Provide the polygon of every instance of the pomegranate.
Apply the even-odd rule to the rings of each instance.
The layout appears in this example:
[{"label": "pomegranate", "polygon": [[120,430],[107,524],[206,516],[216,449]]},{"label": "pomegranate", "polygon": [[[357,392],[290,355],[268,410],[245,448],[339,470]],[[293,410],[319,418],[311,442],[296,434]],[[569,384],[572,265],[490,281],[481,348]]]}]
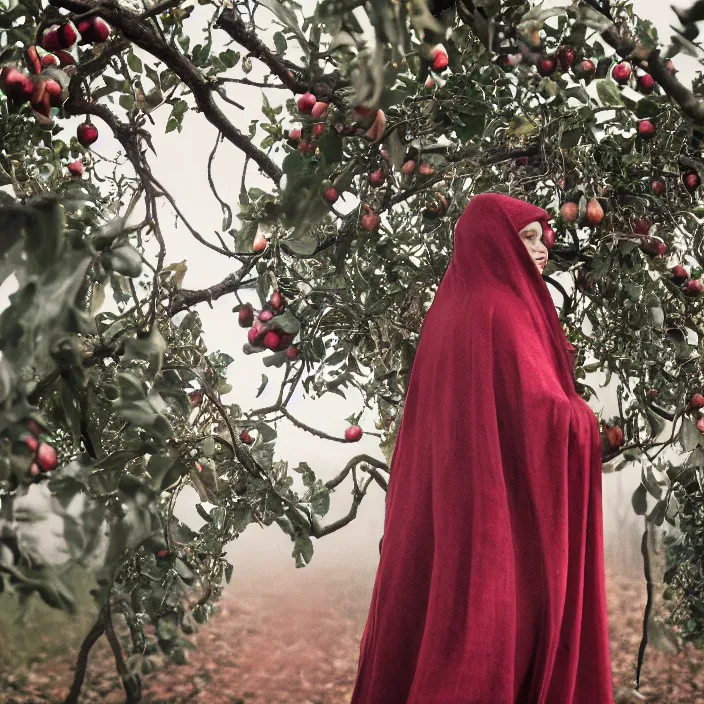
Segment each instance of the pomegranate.
[{"label": "pomegranate", "polygon": [[314,151],[314,146],[309,142],[303,139],[298,146],[298,150],[302,153],[310,153]]},{"label": "pomegranate", "polygon": [[543,57],[538,63],[538,71],[540,75],[546,77],[552,75],[556,71],[557,65],[554,59],[547,57]]},{"label": "pomegranate", "polygon": [[200,405],[202,401],[203,395],[202,391],[198,390],[194,390],[188,394],[190,404],[192,408],[194,408]]},{"label": "pomegranate", "polygon": [[53,25],[44,31],[41,40],[41,46],[46,50],[53,53],[62,48],[58,35],[58,25]]},{"label": "pomegranate", "polygon": [[586,219],[589,224],[594,227],[598,226],[602,222],[604,215],[603,209],[599,202],[596,198],[592,198],[588,203],[586,209]]},{"label": "pomegranate", "polygon": [[324,196],[327,201],[331,204],[335,203],[339,197],[338,191],[334,187],[330,187],[325,191]]},{"label": "pomegranate", "polygon": [[326,127],[325,123],[318,123],[313,126],[313,133],[315,137],[320,137],[325,131]]},{"label": "pomegranate", "polygon": [[646,141],[652,139],[655,133],[655,127],[653,123],[649,120],[642,120],[638,125],[638,133],[641,138]]},{"label": "pomegranate", "polygon": [[269,310],[262,310],[257,317],[263,323],[269,322],[274,316],[273,312]]},{"label": "pomegranate", "polygon": [[665,190],[665,184],[661,179],[656,179],[651,182],[651,189],[652,193],[656,196],[662,196]]},{"label": "pomegranate", "polygon": [[561,72],[567,72],[572,68],[575,58],[575,52],[573,48],[569,46],[561,46],[558,50],[557,55],[557,59]]},{"label": "pomegranate", "polygon": [[0,74],[0,89],[9,97],[19,101],[24,102],[31,99],[35,86],[29,77],[17,69],[10,67],[5,67]]},{"label": "pomegranate", "polygon": [[684,267],[680,265],[675,265],[671,270],[673,283],[677,285],[683,284],[689,277],[688,273]]},{"label": "pomegranate", "polygon": [[590,78],[596,71],[596,66],[594,62],[589,59],[585,59],[581,62],[580,67],[581,71],[584,76]]},{"label": "pomegranate", "polygon": [[632,228],[634,233],[640,235],[647,235],[651,229],[652,223],[648,218],[642,217],[638,217],[633,221]]},{"label": "pomegranate", "polygon": [[316,120],[322,118],[326,114],[328,107],[328,102],[315,102],[310,112],[312,118]]},{"label": "pomegranate", "polygon": [[442,46],[438,45],[433,51],[432,56],[432,66],[433,70],[439,73],[443,71],[447,68],[449,62],[447,53]]},{"label": "pomegranate", "polygon": [[655,85],[655,81],[649,73],[644,74],[639,76],[637,80],[637,85],[640,91],[644,93],[649,93],[653,90]]},{"label": "pomegranate", "polygon": [[605,432],[609,445],[613,448],[618,448],[624,444],[624,435],[622,429],[617,425],[610,427],[606,427]]},{"label": "pomegranate", "polygon": [[416,166],[416,162],[410,158],[402,164],[401,168],[401,172],[407,175],[412,174],[415,170]]},{"label": "pomegranate", "polygon": [[36,452],[39,444],[39,442],[36,437],[30,435],[23,437],[23,441],[32,452]]},{"label": "pomegranate", "polygon": [[280,343],[281,339],[280,335],[277,331],[273,330],[269,330],[264,336],[263,343],[266,348],[272,350],[276,350]]},{"label": "pomegranate", "polygon": [[695,410],[702,408],[704,408],[704,395],[699,393],[695,393],[690,397],[689,408]]},{"label": "pomegranate", "polygon": [[435,85],[435,81],[432,76],[428,76],[425,81],[424,86],[426,89],[432,89]]},{"label": "pomegranate", "polygon": [[79,177],[83,174],[84,168],[83,163],[79,160],[74,160],[68,164],[68,170],[71,175],[75,177]]},{"label": "pomegranate", "polygon": [[297,106],[300,112],[310,114],[313,108],[317,101],[315,95],[309,92],[305,92],[297,101]]},{"label": "pomegranate", "polygon": [[246,444],[250,445],[254,443],[254,438],[249,434],[247,430],[243,430],[240,434],[240,440],[245,444]]},{"label": "pomegranate", "polygon": [[686,172],[682,176],[682,180],[684,184],[688,191],[692,192],[696,190],[701,183],[701,179],[699,175],[696,171],[691,170]]},{"label": "pomegranate", "polygon": [[618,84],[623,85],[627,84],[631,76],[632,70],[630,64],[627,62],[620,62],[613,68],[612,73],[612,77]]},{"label": "pomegranate", "polygon": [[57,56],[53,54],[45,54],[41,59],[41,66],[44,68],[54,66],[59,66],[60,62]]},{"label": "pomegranate", "polygon": [[294,128],[289,131],[289,139],[296,141],[300,141],[302,133],[300,128]]},{"label": "pomegranate", "polygon": [[283,310],[285,303],[284,299],[278,290],[274,291],[270,299],[270,302],[273,307],[278,310]]},{"label": "pomegranate", "polygon": [[85,121],[78,126],[77,131],[77,140],[82,146],[87,147],[95,142],[98,138],[98,130],[91,122]]},{"label": "pomegranate", "polygon": [[554,245],[556,241],[556,232],[552,227],[546,226],[543,230],[542,240],[547,249],[551,249]]},{"label": "pomegranate", "polygon": [[356,442],[360,440],[363,434],[363,431],[361,427],[357,425],[352,425],[345,430],[345,440],[348,442]]},{"label": "pomegranate", "polygon": [[293,345],[287,349],[285,354],[288,359],[294,360],[298,357],[299,353],[299,350],[297,346]]},{"label": "pomegranate", "polygon": [[419,173],[424,176],[428,176],[434,174],[434,168],[429,164],[423,161],[419,168]]},{"label": "pomegranate", "polygon": [[57,467],[57,455],[55,449],[49,444],[41,442],[38,447],[36,457],[36,461],[42,471],[51,471]]},{"label": "pomegranate", "polygon": [[573,202],[565,202],[560,209],[560,214],[563,220],[568,223],[574,223],[578,219],[578,215],[579,211],[578,204]]},{"label": "pomegranate", "polygon": [[253,252],[260,252],[266,249],[268,243],[264,235],[259,231],[254,238],[253,245]]},{"label": "pomegranate", "polygon": [[252,325],[254,317],[253,307],[250,303],[246,303],[238,312],[238,322],[239,326],[244,328]]},{"label": "pomegranate", "polygon": [[379,170],[374,171],[369,174],[369,182],[371,186],[375,187],[379,187],[384,183],[385,179],[384,173],[381,169],[377,169]]},{"label": "pomegranate", "polygon": [[691,296],[696,296],[704,291],[704,283],[698,279],[689,280],[683,290],[686,295]]},{"label": "pomegranate", "polygon": [[76,42],[78,38],[78,32],[73,22],[67,21],[59,26],[57,30],[57,36],[59,44],[57,48],[68,49],[72,47]]}]

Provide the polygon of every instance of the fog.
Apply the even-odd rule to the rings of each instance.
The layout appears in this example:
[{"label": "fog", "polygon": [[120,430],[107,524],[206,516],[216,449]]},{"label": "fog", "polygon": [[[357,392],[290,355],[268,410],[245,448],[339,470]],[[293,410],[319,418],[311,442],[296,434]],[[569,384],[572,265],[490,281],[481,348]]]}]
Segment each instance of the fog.
[{"label": "fog", "polygon": [[[240,588],[253,581],[277,579],[294,589],[311,587],[323,572],[334,571],[357,574],[370,595],[378,559],[378,543],[383,531],[384,492],[373,482],[352,523],[338,532],[314,542],[315,554],[311,563],[303,569],[295,569],[291,540],[275,524],[265,529],[254,523],[228,549],[228,558],[236,566],[231,588]],[[215,130],[197,113],[186,114],[182,132],[163,133],[169,110],[162,109],[155,114],[156,125],[151,131],[157,156],[148,156],[156,178],[171,192],[188,221],[200,232],[214,241],[213,232],[221,227],[221,210],[207,184],[207,160],[216,138]],[[263,367],[261,355],[246,356],[241,352],[247,331],[239,328],[232,307],[237,301],[231,296],[198,307],[210,351],[221,350],[234,357],[228,379],[234,390],[223,400],[239,404],[244,410],[269,405],[278,395],[281,370]],[[632,465],[623,471],[603,474],[605,546],[609,561],[637,569],[640,563],[639,544],[644,519],[633,514],[630,496],[640,481],[640,468]],[[278,434],[276,459],[286,459],[291,467],[304,460],[324,482],[336,475],[350,458],[363,452],[384,460],[377,438],[367,433],[358,444],[344,444],[322,440],[300,430],[287,421],[277,422]],[[186,260],[189,268],[182,286],[189,289],[203,288],[220,280],[232,272],[232,262],[201,246],[174,217],[170,208],[162,206],[161,214],[168,250],[166,264]],[[362,397],[354,390],[346,392],[347,400],[331,394],[319,400],[304,398],[299,387],[288,408],[296,418],[324,432],[341,437],[348,423],[344,419],[362,408]],[[241,153],[225,142],[214,159],[213,176],[220,194],[235,206],[240,184],[243,161]],[[230,84],[229,95],[247,108],[243,111],[220,103],[240,130],[247,133],[250,119],[260,117],[261,89]],[[677,25],[675,15],[658,0],[635,2],[636,13],[653,21],[661,37],[669,38],[669,24]],[[48,520],[34,527],[41,536],[41,553],[58,558],[61,527]],[[599,393],[599,398],[589,402],[593,410],[608,417],[616,412],[615,389],[599,389],[600,375],[591,375],[588,381]],[[332,494],[332,508],[322,523],[333,521],[349,512],[352,485],[350,477]],[[192,490],[184,490],[179,497],[175,513],[195,529],[203,523],[193,507],[198,498]],[[95,119],[102,134],[93,149],[101,155],[112,159],[118,151],[106,125]],[[685,83],[690,82],[698,63],[688,56],[677,56],[674,61]],[[359,423],[365,431],[375,432],[376,409],[365,411]],[[271,184],[250,168],[247,185],[269,188]],[[9,280],[0,290],[0,307],[5,303],[15,284]],[[274,105],[288,97],[284,91],[268,90],[269,101]],[[271,378],[263,396],[255,398],[263,371]],[[243,297],[259,307],[257,296],[248,290]],[[45,498],[36,486],[32,492],[38,506]],[[71,133],[81,118],[75,118],[64,123]],[[262,75],[256,65],[249,77],[255,81]],[[197,24],[197,10],[191,26]],[[427,430],[432,433],[432,419]]]}]

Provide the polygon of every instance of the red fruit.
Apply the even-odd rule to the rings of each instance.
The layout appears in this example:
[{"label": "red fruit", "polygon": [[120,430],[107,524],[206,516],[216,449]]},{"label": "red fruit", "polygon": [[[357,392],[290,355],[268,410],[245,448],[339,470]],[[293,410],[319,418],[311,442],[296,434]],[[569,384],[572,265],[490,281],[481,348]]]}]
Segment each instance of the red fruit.
[{"label": "red fruit", "polygon": [[79,177],[83,174],[84,168],[83,164],[80,160],[76,160],[68,163],[68,170],[71,175],[75,177]]},{"label": "red fruit", "polygon": [[646,235],[649,233],[652,223],[649,219],[642,217],[634,219],[632,227],[634,233],[640,235]]},{"label": "red fruit", "polygon": [[57,36],[59,44],[58,48],[67,49],[71,48],[75,44],[78,37],[78,32],[73,22],[68,21],[59,26],[57,32]]},{"label": "red fruit", "polygon": [[568,223],[573,223],[577,220],[579,211],[578,204],[573,202],[565,202],[560,209],[560,214],[563,220]]},{"label": "red fruit", "polygon": [[327,201],[332,204],[338,200],[339,196],[338,192],[333,186],[325,191],[324,196]]},{"label": "red fruit", "polygon": [[625,85],[629,81],[632,71],[630,64],[626,62],[621,62],[615,66],[612,71],[612,76],[615,81],[621,85]]},{"label": "red fruit", "polygon": [[80,144],[85,147],[89,146],[98,139],[98,129],[91,123],[87,121],[80,124],[77,129],[77,139]]},{"label": "red fruit", "polygon": [[622,429],[618,425],[614,425],[613,427],[605,429],[605,433],[610,446],[614,448],[620,447],[624,442],[624,437]]},{"label": "red fruit", "polygon": [[314,149],[313,145],[309,142],[304,140],[300,142],[298,146],[298,150],[302,153],[309,153],[315,150]]},{"label": "red fruit", "polygon": [[346,442],[356,442],[360,440],[363,434],[361,427],[357,425],[353,425],[346,429],[344,434]]},{"label": "red fruit", "polygon": [[263,343],[266,348],[272,350],[276,350],[280,343],[281,338],[278,332],[273,330],[269,330],[264,336]]},{"label": "red fruit", "polygon": [[588,223],[593,226],[598,226],[603,219],[604,215],[603,209],[599,202],[596,198],[592,198],[587,205],[585,214]]},{"label": "red fruit", "polygon": [[156,557],[160,559],[164,559],[164,558],[168,557],[169,553],[168,549],[164,548],[161,549],[156,552]]},{"label": "red fruit", "polygon": [[93,43],[101,43],[107,40],[111,32],[110,26],[100,17],[92,17],[90,40]]},{"label": "red fruit", "polygon": [[595,73],[596,69],[594,62],[589,59],[585,59],[581,62],[580,66],[582,73],[588,77]]},{"label": "red fruit", "polygon": [[247,335],[248,341],[250,345],[257,346],[259,341],[260,333],[260,329],[258,325],[253,325],[248,331]]},{"label": "red fruit", "polygon": [[554,59],[545,57],[539,61],[538,66],[538,71],[541,76],[550,76],[556,71],[557,65]]},{"label": "red fruit", "polygon": [[82,20],[76,25],[78,31],[81,36],[80,44],[81,44],[90,42],[91,27],[92,25],[92,18],[88,19]]},{"label": "red fruit", "polygon": [[269,322],[274,316],[273,312],[269,310],[263,310],[258,314],[258,319],[263,323]]},{"label": "red fruit", "polygon": [[274,351],[281,351],[286,349],[290,344],[295,337],[295,333],[290,333],[280,332],[280,340],[279,344]]},{"label": "red fruit", "polygon": [[29,77],[17,69],[10,67],[3,69],[0,75],[0,87],[7,96],[21,102],[31,99],[35,86]]},{"label": "red fruit", "polygon": [[297,104],[299,111],[310,114],[313,108],[317,101],[315,95],[309,92],[306,92],[298,99]]},{"label": "red fruit", "polygon": [[299,353],[299,350],[297,346],[293,345],[287,349],[285,354],[288,359],[294,360],[298,357]]},{"label": "red fruit", "polygon": [[699,418],[700,419],[696,422],[696,426],[700,431],[702,433],[704,433],[704,418]]},{"label": "red fruit", "polygon": [[54,25],[43,31],[41,43],[42,47],[46,50],[53,53],[62,48],[58,35],[58,25]]},{"label": "red fruit", "polygon": [[655,81],[649,73],[646,73],[638,77],[637,81],[637,85],[641,92],[645,93],[649,93],[653,90],[655,85]]},{"label": "red fruit", "polygon": [[315,102],[312,107],[310,111],[311,117],[316,120],[322,118],[326,114],[328,107],[328,102]]},{"label": "red fruit", "polygon": [[638,125],[638,133],[640,137],[644,140],[649,140],[654,136],[655,132],[655,127],[653,123],[649,120],[642,120]]},{"label": "red fruit", "polygon": [[434,202],[423,210],[423,215],[431,219],[435,219],[446,214],[448,207],[448,201],[442,193],[436,191],[433,195],[434,197]]},{"label": "red fruit", "polygon": [[432,76],[428,76],[425,81],[424,86],[426,89],[432,89],[435,85],[435,81]]},{"label": "red fruit", "polygon": [[254,317],[253,308],[251,304],[247,303],[238,311],[238,323],[240,327],[249,327],[252,325]]},{"label": "red fruit", "polygon": [[677,285],[683,284],[689,277],[688,273],[684,267],[680,265],[675,265],[671,270],[673,283]]},{"label": "red fruit", "polygon": [[313,133],[315,137],[320,137],[325,131],[326,127],[325,123],[318,123],[314,125],[313,129]]},{"label": "red fruit", "polygon": [[554,229],[548,226],[546,226],[543,230],[542,240],[547,249],[551,249],[554,245],[556,240],[556,233]]},{"label": "red fruit", "polygon": [[684,294],[691,296],[696,296],[704,291],[704,283],[698,279],[689,280],[684,288]]},{"label": "red fruit", "polygon": [[268,242],[264,235],[260,232],[258,232],[255,237],[253,243],[253,252],[260,252],[266,249]]},{"label": "red fruit", "polygon": [[23,441],[32,452],[36,452],[39,444],[38,439],[31,435],[29,435],[25,437],[24,436]]},{"label": "red fruit", "polygon": [[419,168],[419,173],[424,176],[432,175],[434,171],[433,167],[429,164],[425,162],[422,162]]},{"label": "red fruit", "polygon": [[657,245],[657,256],[664,256],[667,252],[667,247],[666,243],[660,241]]},{"label": "red fruit", "polygon": [[41,66],[44,67],[59,66],[60,62],[57,56],[53,54],[45,54],[41,59]]},{"label": "red fruit", "polygon": [[25,51],[24,56],[27,67],[32,73],[37,74],[41,72],[42,64],[35,45],[29,45]]},{"label": "red fruit", "polygon": [[60,106],[61,102],[61,97],[63,92],[62,88],[58,82],[52,79],[47,79],[44,81],[45,85],[45,92],[49,95],[51,104],[56,107]]},{"label": "red fruit", "polygon": [[522,157],[517,157],[515,161],[515,165],[519,167],[526,166],[529,162],[529,161],[528,157],[524,156]]},{"label": "red fruit", "polygon": [[373,231],[378,229],[380,225],[380,217],[370,209],[367,209],[367,212],[361,217],[360,222],[362,228],[368,231]]},{"label": "red fruit", "polygon": [[41,442],[38,447],[36,457],[36,462],[43,471],[52,471],[57,465],[57,455],[55,450],[51,445]]},{"label": "red fruit", "polygon": [[284,299],[278,290],[272,294],[270,298],[270,302],[272,306],[276,309],[283,309],[285,303]]},{"label": "red fruit", "polygon": [[659,197],[664,193],[665,189],[665,184],[661,179],[656,179],[651,182],[651,190],[654,195]]},{"label": "red fruit", "polygon": [[686,171],[682,176],[682,180],[686,188],[691,192],[695,191],[701,183],[700,175],[695,171]]},{"label": "red fruit", "polygon": [[562,72],[566,72],[571,69],[575,59],[575,50],[568,46],[561,46],[557,53],[557,58],[560,69]]},{"label": "red fruit", "polygon": [[382,185],[385,181],[385,177],[383,172],[380,168],[379,170],[374,171],[369,174],[369,181],[370,185],[374,187],[378,187]]},{"label": "red fruit", "polygon": [[445,70],[449,63],[447,54],[443,47],[436,47],[432,55],[432,66],[433,70],[439,73]]},{"label": "red fruit", "polygon": [[72,55],[68,52],[62,50],[58,50],[54,52],[59,61],[60,66],[63,67],[73,65],[75,65],[75,61]]},{"label": "red fruit", "polygon": [[404,162],[401,168],[402,173],[407,174],[405,175],[412,174],[415,170],[416,166],[416,162],[411,159]]},{"label": "red fruit", "polygon": [[34,420],[30,419],[26,424],[26,427],[28,431],[37,437],[41,434],[41,430],[38,425]]},{"label": "red fruit", "polygon": [[689,404],[689,409],[694,410],[704,408],[704,396],[699,393],[694,393],[691,398]]},{"label": "red fruit", "polygon": [[254,443],[254,438],[249,434],[247,430],[243,430],[240,434],[240,440],[244,443],[249,445]]},{"label": "red fruit", "polygon": [[294,128],[289,131],[289,139],[296,141],[300,140],[301,136],[301,129],[299,128]]},{"label": "red fruit", "polygon": [[203,395],[202,391],[198,390],[194,390],[188,394],[189,399],[191,407],[196,407],[200,405],[202,401]]}]

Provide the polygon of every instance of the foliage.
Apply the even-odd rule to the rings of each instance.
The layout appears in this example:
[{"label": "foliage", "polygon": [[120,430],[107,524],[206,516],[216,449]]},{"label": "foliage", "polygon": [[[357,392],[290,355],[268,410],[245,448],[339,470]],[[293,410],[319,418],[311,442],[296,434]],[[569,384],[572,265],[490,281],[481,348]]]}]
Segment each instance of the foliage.
[{"label": "foliage", "polygon": [[[545,276],[562,298],[560,315],[577,350],[575,376],[586,400],[594,394],[586,375],[599,371],[618,386],[619,416],[603,420],[604,460],[617,469],[639,462],[644,474],[632,506],[652,523],[676,526],[679,507],[695,510],[702,438],[689,397],[702,389],[700,368],[702,201],[690,178],[703,175],[701,74],[690,89],[679,82],[651,24],[634,15],[630,2],[423,2],[323,0],[308,17],[293,0],[228,3],[167,1],[138,8],[92,0],[19,1],[3,6],[0,181],[8,188],[1,201],[0,282],[14,273],[20,286],[0,318],[0,491],[2,503],[0,575],[22,598],[36,594],[55,608],[73,609],[75,600],[57,572],[25,556],[12,519],[13,500],[35,482],[46,483],[62,508],[72,560],[84,564],[96,551],[101,529],[109,536],[93,592],[100,609],[92,634],[111,636],[113,611],[124,615],[132,638],[123,682],[132,702],[139,698],[138,671],[147,671],[157,649],[183,662],[188,634],[208,617],[232,569],[223,556],[223,547],[253,523],[277,526],[291,537],[296,567],[310,563],[315,539],[348,525],[372,480],[385,489],[387,466],[361,454],[324,484],[304,462],[295,468],[307,491],[296,493],[286,460],[274,461],[277,413],[322,439],[345,442],[295,420],[285,406],[299,383],[312,398],[354,387],[381,411],[378,429],[386,446],[394,439],[422,320],[449,260],[454,223],[472,194],[492,189],[528,199],[553,213],[558,236]],[[148,166],[154,115],[168,112],[165,131],[178,131],[196,112],[214,128],[209,167],[225,140],[247,156],[237,204],[224,197],[208,171],[209,184],[222,209],[222,225],[213,242],[194,229]],[[252,328],[242,350],[285,372],[275,407],[246,412],[222,402],[233,358],[207,349],[196,306],[231,294],[241,326]],[[157,206],[167,200],[192,238],[233,263],[234,274],[200,291],[182,287],[187,263],[170,264]],[[71,116],[84,116],[119,142],[124,162],[113,168],[87,145],[86,132],[68,138],[64,125]],[[231,89],[243,84],[263,87],[261,115],[242,133],[229,116],[239,106]],[[196,488],[205,525],[197,534],[172,515],[177,494],[187,484]],[[351,512],[339,521],[322,526],[333,490],[351,474],[354,486]],[[43,45],[57,24],[62,38],[78,27],[84,38],[55,52],[57,67]],[[700,589],[699,547],[677,555],[681,568]],[[656,458],[676,442],[692,454],[682,465]],[[271,182],[269,189],[246,186],[247,169],[253,162]],[[254,286],[262,307],[255,321],[239,293]],[[25,63],[32,97],[17,94],[15,69]],[[634,70],[626,86],[612,68],[624,58]],[[668,55],[699,50],[680,34]],[[40,457],[42,442],[58,451],[58,467]],[[111,27],[106,41],[95,39],[97,16]],[[578,204],[575,223],[559,213],[565,201]],[[697,620],[682,636],[700,641],[704,624]],[[372,41],[364,41],[359,12],[372,22]],[[606,216],[596,223],[587,206],[597,200]],[[268,73],[262,82],[250,78],[254,61]],[[314,94],[314,108],[297,105],[299,94]],[[101,310],[107,293],[113,297],[118,313]],[[76,701],[82,679],[80,663],[70,701]],[[681,280],[671,271],[676,264],[688,267]],[[695,525],[687,520],[678,525],[688,536]],[[258,27],[275,23],[271,38]],[[79,515],[66,509],[81,498]],[[342,200],[323,197],[333,187]],[[658,501],[648,514],[647,496]],[[49,80],[58,86],[50,102]]]}]

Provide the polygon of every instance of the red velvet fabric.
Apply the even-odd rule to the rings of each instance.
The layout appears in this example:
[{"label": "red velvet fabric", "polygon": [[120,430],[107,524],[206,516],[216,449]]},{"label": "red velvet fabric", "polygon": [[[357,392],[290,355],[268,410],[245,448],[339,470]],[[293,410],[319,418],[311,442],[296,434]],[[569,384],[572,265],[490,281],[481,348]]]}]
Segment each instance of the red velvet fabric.
[{"label": "red velvet fabric", "polygon": [[357,678],[351,704],[613,704],[603,550],[601,447],[596,417],[574,388],[573,350],[562,329],[547,286],[517,233],[531,221],[545,222],[549,215],[542,209],[507,196],[487,193],[473,197],[456,225],[452,259],[423,324],[392,461],[386,503],[383,543],[366,625],[362,637]]}]

